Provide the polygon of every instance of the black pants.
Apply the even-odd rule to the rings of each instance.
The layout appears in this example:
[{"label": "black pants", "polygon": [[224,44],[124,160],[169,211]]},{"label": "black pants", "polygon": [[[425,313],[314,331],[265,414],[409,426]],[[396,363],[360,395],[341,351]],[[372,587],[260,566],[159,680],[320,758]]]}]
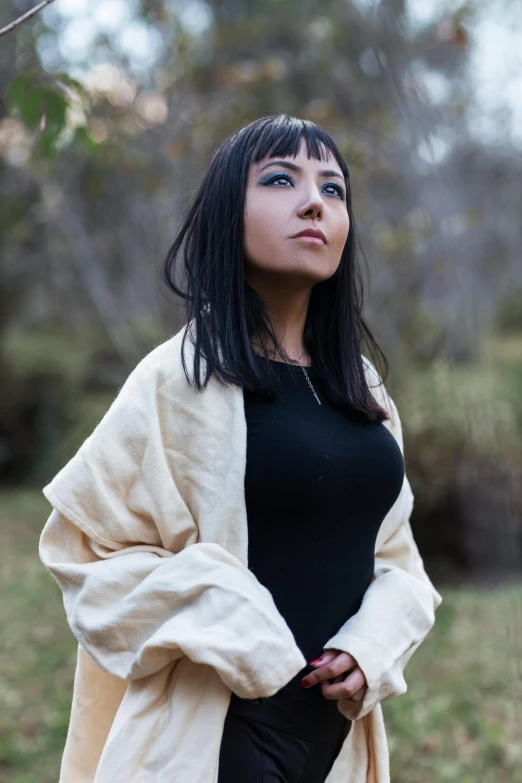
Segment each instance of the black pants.
[{"label": "black pants", "polygon": [[324,783],[351,727],[351,723],[337,709],[337,700],[325,700],[318,684],[307,690],[299,689],[299,681],[313,668],[308,666],[286,686],[273,696],[265,699],[251,700],[240,699],[233,693],[225,722],[219,761],[218,783]]}]

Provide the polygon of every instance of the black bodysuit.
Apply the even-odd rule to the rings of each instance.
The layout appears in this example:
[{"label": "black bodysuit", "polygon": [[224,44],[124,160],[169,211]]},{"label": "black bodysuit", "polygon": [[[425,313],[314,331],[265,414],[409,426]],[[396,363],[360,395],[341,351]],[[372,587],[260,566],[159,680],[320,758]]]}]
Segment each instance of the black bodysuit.
[{"label": "black bodysuit", "polygon": [[[313,368],[305,368],[323,405],[318,404],[301,367],[258,357],[260,362],[271,361],[277,373],[276,398],[243,389],[247,427],[247,458],[245,483],[249,544],[248,550],[249,568],[268,589],[307,661],[323,654],[323,646],[359,608],[373,576],[375,542],[380,525],[400,493],[404,477],[404,461],[395,438],[383,424],[359,423],[326,400],[322,383]],[[221,742],[218,783],[261,782],[277,780],[324,783],[353,723],[338,710],[338,698],[324,697],[319,682],[304,690],[299,683],[315,668],[307,665],[284,686],[268,698],[244,699],[232,694]]]},{"label": "black bodysuit", "polygon": [[277,398],[273,401],[261,394],[244,390],[245,413],[247,422],[247,459],[245,485],[249,543],[248,549],[249,567],[272,594],[277,607],[287,622],[306,660],[321,656],[324,645],[359,608],[373,576],[375,542],[381,523],[399,495],[404,480],[404,460],[396,440],[382,423],[355,422],[326,399],[320,378],[312,367],[305,368],[322,404],[318,403],[300,366],[258,357],[261,362],[269,362],[277,369]]}]

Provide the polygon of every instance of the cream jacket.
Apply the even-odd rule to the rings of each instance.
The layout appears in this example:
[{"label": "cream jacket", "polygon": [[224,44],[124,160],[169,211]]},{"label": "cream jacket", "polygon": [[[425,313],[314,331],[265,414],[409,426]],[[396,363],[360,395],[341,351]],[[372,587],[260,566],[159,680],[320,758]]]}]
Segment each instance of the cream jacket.
[{"label": "cream jacket", "polygon": [[[70,723],[62,761],[60,783],[217,783],[220,742],[232,691],[242,698],[269,697],[278,691],[307,664],[270,593],[247,567],[248,528],[244,494],[246,458],[246,422],[241,387],[212,382],[199,394],[186,381],[180,356],[184,328],[142,359],[125,381],[105,416],[69,462],[42,491],[53,508],[41,535],[38,554],[61,588],[67,620],[79,643]],[[427,576],[409,525],[414,498],[406,476],[399,497],[383,521],[376,541],[374,578],[358,611],[323,646],[352,653],[367,678],[368,688],[363,701],[338,700],[338,709],[354,722],[325,783],[386,783],[390,781],[388,749],[381,702],[407,692],[403,669],[434,623],[436,609],[443,600]],[[363,358],[373,394],[394,416],[386,425],[404,449],[398,412],[370,361]],[[188,338],[185,350],[190,371],[194,348]]]}]

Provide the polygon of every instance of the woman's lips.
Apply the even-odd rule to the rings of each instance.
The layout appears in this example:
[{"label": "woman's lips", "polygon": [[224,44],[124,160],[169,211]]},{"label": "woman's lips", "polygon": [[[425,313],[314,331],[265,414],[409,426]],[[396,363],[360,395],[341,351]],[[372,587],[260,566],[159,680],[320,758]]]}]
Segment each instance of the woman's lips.
[{"label": "woman's lips", "polygon": [[295,238],[295,239],[309,243],[323,245],[325,244],[322,239],[318,237],[314,237],[307,235],[301,235],[293,238]]}]

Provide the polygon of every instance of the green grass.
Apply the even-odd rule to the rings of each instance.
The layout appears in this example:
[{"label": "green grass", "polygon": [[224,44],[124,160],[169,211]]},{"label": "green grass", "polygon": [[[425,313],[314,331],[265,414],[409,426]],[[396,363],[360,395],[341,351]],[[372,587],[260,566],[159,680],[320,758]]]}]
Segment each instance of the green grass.
[{"label": "green grass", "polygon": [[388,733],[394,783],[516,783],[520,783],[522,764],[522,585],[512,586],[496,590],[464,588],[439,590],[444,599],[437,612],[436,624],[407,666],[405,677],[409,685],[407,694],[382,704]]},{"label": "green grass", "polygon": [[[391,751],[392,783],[520,783],[522,762],[522,585],[507,587],[497,591],[470,588],[440,589],[444,601],[438,611],[436,625],[409,663],[405,674],[409,687],[405,696],[382,703]],[[76,642],[66,623],[60,589],[38,559],[38,538],[51,508],[39,492],[11,491],[0,494],[0,620],[2,629],[0,655],[0,783],[56,783],[69,715],[76,650]]]},{"label": "green grass", "polygon": [[2,599],[0,606],[0,622],[2,629],[0,648],[0,783],[56,783],[69,716],[76,651],[76,642],[65,620],[61,592],[52,577],[39,561],[37,549],[40,531],[50,511],[48,502],[36,492],[5,492],[0,495],[0,592]]}]

